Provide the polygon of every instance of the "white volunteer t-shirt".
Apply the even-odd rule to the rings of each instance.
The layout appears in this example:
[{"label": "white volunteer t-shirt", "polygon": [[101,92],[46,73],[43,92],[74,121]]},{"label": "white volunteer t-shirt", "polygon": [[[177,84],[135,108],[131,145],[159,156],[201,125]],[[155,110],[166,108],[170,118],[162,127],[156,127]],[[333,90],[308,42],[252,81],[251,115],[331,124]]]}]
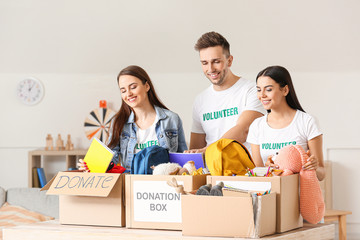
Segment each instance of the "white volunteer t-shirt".
[{"label": "white volunteer t-shirt", "polygon": [[269,155],[274,155],[283,147],[289,145],[299,145],[303,147],[306,152],[308,149],[308,141],[322,134],[317,125],[313,117],[308,114],[301,111],[297,110],[293,120],[287,127],[280,129],[274,129],[270,127],[267,123],[267,115],[254,120],[249,129],[248,137],[247,138],[247,142],[251,144],[259,145],[260,149],[260,154],[262,159],[265,164]]},{"label": "white volunteer t-shirt", "polygon": [[[265,111],[257,97],[255,81],[251,81],[241,78],[231,87],[222,91],[215,91],[212,85],[210,86],[197,96],[194,102],[193,109],[193,117],[192,132],[202,134],[206,134],[206,143],[208,145],[220,139],[230,128],[234,127],[241,113],[246,110],[251,110],[260,112],[264,114]],[[250,149],[250,145],[245,143],[245,146]]]},{"label": "white volunteer t-shirt", "polygon": [[153,145],[159,145],[156,133],[155,128],[157,121],[158,117],[156,115],[156,117],[153,124],[148,128],[144,130],[137,128],[136,134],[137,140],[134,151],[136,153],[140,152],[141,150],[147,147],[149,147]]}]

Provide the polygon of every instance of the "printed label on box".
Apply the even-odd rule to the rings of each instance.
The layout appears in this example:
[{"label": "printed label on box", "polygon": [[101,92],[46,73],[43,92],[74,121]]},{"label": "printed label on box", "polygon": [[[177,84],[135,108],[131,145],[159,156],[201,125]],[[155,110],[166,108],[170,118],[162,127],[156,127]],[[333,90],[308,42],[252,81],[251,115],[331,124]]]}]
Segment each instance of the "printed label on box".
[{"label": "printed label on box", "polygon": [[47,194],[66,195],[89,196],[100,196],[105,197],[109,195],[115,184],[119,178],[120,174],[98,173],[72,172],[60,172],[41,190],[48,190]]},{"label": "printed label on box", "polygon": [[218,182],[223,182],[225,186],[231,187],[243,190],[252,191],[260,191],[258,192],[266,191],[271,189],[271,182],[261,182],[243,181],[216,181],[216,184],[220,183]]},{"label": "printed label on box", "polygon": [[[134,221],[145,222],[167,222],[180,223],[182,222],[181,209],[181,194],[175,192],[174,188],[169,186],[166,181],[133,181],[133,191]],[[182,181],[178,181],[179,186],[183,184]]]}]

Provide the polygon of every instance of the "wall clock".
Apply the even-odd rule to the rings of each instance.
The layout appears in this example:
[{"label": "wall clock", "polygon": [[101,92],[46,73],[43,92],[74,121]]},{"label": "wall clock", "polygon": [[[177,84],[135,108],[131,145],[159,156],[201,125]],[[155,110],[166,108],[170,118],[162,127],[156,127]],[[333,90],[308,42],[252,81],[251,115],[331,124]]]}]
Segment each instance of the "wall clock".
[{"label": "wall clock", "polygon": [[40,80],[37,79],[32,77],[28,77],[19,82],[17,86],[17,96],[20,100],[22,102],[25,104],[30,105],[34,105],[41,101],[44,95],[44,88]]}]

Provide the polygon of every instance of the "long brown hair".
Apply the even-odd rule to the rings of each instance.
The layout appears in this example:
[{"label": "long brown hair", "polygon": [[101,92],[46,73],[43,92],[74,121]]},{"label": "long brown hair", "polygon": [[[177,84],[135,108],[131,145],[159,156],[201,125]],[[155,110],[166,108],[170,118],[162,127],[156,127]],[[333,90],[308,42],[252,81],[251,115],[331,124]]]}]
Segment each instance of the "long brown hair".
[{"label": "long brown hair", "polygon": [[286,101],[287,103],[291,108],[299,110],[305,112],[300,104],[300,103],[295,92],[295,91],[290,74],[287,69],[281,66],[270,66],[259,72],[256,78],[256,83],[258,79],[258,78],[262,76],[267,76],[269,77],[279,84],[281,88],[285,87],[287,85],[289,89],[289,92],[286,97]]},{"label": "long brown hair", "polygon": [[[138,78],[144,84],[149,83],[147,84],[151,87],[147,93],[150,104],[154,107],[155,105],[165,109],[168,109],[160,100],[157,95],[154,88],[150,78],[144,69],[135,65],[131,65],[121,70],[117,77],[117,82],[119,86],[119,78],[124,75],[129,75]],[[107,147],[112,148],[118,144],[120,139],[120,135],[126,122],[127,122],[132,110],[123,100],[120,109],[114,117],[112,127],[112,137]]]}]

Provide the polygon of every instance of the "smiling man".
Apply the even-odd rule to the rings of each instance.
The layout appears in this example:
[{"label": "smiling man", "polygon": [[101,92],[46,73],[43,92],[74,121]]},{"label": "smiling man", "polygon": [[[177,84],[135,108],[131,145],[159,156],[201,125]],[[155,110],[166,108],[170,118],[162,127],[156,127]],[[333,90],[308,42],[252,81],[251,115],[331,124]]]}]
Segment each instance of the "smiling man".
[{"label": "smiling man", "polygon": [[193,122],[190,143],[190,150],[187,152],[204,152],[207,146],[221,138],[226,138],[233,139],[245,144],[248,149],[250,149],[249,144],[245,143],[249,127],[253,120],[262,116],[265,112],[260,102],[257,98],[255,82],[250,81],[238,76],[234,75],[230,69],[233,62],[233,57],[230,53],[230,46],[226,39],[218,33],[214,32],[208,32],[201,36],[195,45],[195,50],[199,51],[200,60],[204,74],[209,79],[212,84],[196,97],[193,107]]}]

